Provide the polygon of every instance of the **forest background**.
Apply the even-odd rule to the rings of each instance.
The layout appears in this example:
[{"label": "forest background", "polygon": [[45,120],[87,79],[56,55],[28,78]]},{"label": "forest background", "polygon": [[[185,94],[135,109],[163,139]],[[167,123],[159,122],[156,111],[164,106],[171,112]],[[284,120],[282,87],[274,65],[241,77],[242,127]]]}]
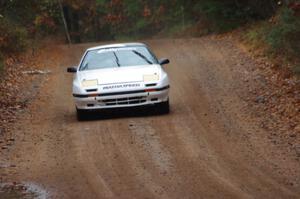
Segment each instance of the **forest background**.
[{"label": "forest background", "polygon": [[283,1],[269,0],[167,0],[160,1],[156,0],[38,0],[0,0],[0,68],[5,67],[5,60],[9,57],[24,51],[30,47],[38,46],[39,42],[46,37],[56,38],[60,36],[67,42],[73,43],[121,40],[134,40],[157,37],[197,37],[210,34],[220,34],[233,32],[238,29],[240,38],[255,48],[260,47],[270,58],[279,56],[284,60],[293,64],[292,71],[296,74],[300,73],[299,59],[300,55],[300,0],[287,0]]}]

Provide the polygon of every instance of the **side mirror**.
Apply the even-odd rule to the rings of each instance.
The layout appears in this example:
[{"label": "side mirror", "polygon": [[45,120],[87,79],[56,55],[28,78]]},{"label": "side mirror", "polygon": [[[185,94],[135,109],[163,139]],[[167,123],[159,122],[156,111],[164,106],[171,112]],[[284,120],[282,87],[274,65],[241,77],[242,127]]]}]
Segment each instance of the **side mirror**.
[{"label": "side mirror", "polygon": [[159,64],[162,65],[169,64],[170,63],[169,59],[164,58],[159,60]]},{"label": "side mirror", "polygon": [[68,67],[67,70],[68,73],[76,73],[77,71],[78,70],[74,67]]}]

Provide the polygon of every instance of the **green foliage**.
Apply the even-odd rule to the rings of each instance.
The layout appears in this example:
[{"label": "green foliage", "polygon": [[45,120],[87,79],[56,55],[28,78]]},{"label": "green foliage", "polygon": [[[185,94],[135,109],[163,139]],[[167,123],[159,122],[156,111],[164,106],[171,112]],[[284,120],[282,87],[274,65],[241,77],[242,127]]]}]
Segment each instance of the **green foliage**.
[{"label": "green foliage", "polygon": [[[76,0],[60,0],[63,4],[65,15],[71,35],[77,38],[72,40],[87,41],[103,39],[110,39],[120,35],[127,36],[145,36],[154,35],[163,30],[168,29],[182,29],[188,24],[205,19],[207,26],[205,32],[222,32],[230,30],[250,21],[265,18],[272,15],[276,9],[276,1],[272,0],[267,0],[263,1],[259,0],[188,0],[166,0],[162,1],[158,0],[88,0],[84,1]],[[11,21],[30,30],[30,36],[49,34],[54,34],[62,24],[58,3],[56,0],[27,0],[25,1],[13,0],[7,1],[0,1],[0,13]],[[177,27],[182,26],[182,28]]]},{"label": "green foliage", "polygon": [[[155,35],[162,31],[170,32],[183,31],[188,25],[198,23],[203,20],[206,23],[200,28],[203,32],[199,35],[206,33],[224,32],[229,31],[242,25],[254,21],[268,18],[273,15],[278,8],[277,1],[273,0],[208,0],[166,0],[162,1],[158,0],[88,0],[84,1],[76,0],[61,0],[64,8],[64,12],[73,41],[88,41],[110,39],[125,37],[129,37],[140,38]],[[8,1],[0,1],[0,14],[15,25],[16,35],[23,35],[18,27],[25,27],[29,33],[29,36],[36,37],[37,35],[54,34],[61,29],[57,28],[62,25],[61,18],[57,1],[49,0],[30,0],[26,1],[10,0]],[[281,21],[268,35],[267,40],[273,47],[280,46],[287,43],[285,39],[280,39],[293,36],[292,32],[297,30],[295,28],[296,23],[291,21],[291,13],[283,13]],[[256,33],[252,31],[250,37],[257,37]]]},{"label": "green foliage", "polygon": [[[155,34],[165,29],[181,26],[184,27],[189,23],[205,19],[207,22],[206,32],[222,32],[230,30],[250,21],[265,18],[271,16],[276,9],[276,1],[272,0],[267,0],[263,1],[259,0],[191,0],[187,1],[183,0],[166,0],[162,1],[158,0],[89,0],[85,1],[75,0],[62,0],[67,20],[71,35],[89,40],[101,38],[112,38],[118,35],[138,35],[145,36]],[[31,27],[34,33],[46,33],[54,34],[57,30],[57,26],[62,24],[58,5],[57,1],[49,0],[31,0],[25,1],[11,0],[9,1],[0,1],[0,13],[10,20],[22,26]]]},{"label": "green foliage", "polygon": [[7,1],[0,1],[0,53],[5,54],[3,55],[14,53],[22,52],[26,47],[29,39],[33,39],[37,37],[37,35],[53,34],[57,29],[57,24],[59,24],[59,14],[58,5],[56,1],[50,0],[32,0],[24,1],[12,0]]},{"label": "green foliage", "polygon": [[[73,41],[80,42],[91,41],[120,39],[125,40],[136,39],[163,34],[168,36],[185,35],[192,35],[196,36],[205,34],[226,32],[250,23],[260,24],[246,33],[245,38],[253,43],[262,44],[266,44],[273,55],[283,54],[287,57],[300,57],[300,22],[299,5],[294,5],[297,9],[291,8],[291,2],[300,2],[299,0],[281,1],[282,5],[278,7],[277,0],[188,0],[110,0],[60,0],[63,5],[63,13],[66,19],[69,31]],[[38,39],[50,34],[55,34],[63,30],[60,9],[57,0],[0,0],[0,54],[14,53],[19,52],[25,49],[29,39]],[[268,22],[266,21],[277,13],[277,17]],[[299,67],[294,70],[300,71]]]},{"label": "green foliage", "polygon": [[244,36],[243,34],[243,39],[244,39],[248,42],[249,42],[253,45],[266,45],[266,35],[269,34],[270,30],[270,25],[268,21],[259,21],[261,22],[256,22],[256,23],[251,25],[247,30],[245,34]]},{"label": "green foliage", "polygon": [[295,11],[291,8],[285,6],[280,9],[276,15],[267,21],[266,20],[258,23],[254,26],[250,27],[245,36],[245,39],[251,43],[255,48],[263,48],[265,53],[273,58],[280,57],[284,63],[287,62],[294,66],[292,69],[295,74],[300,74],[300,39],[300,15]]},{"label": "green foliage", "polygon": [[268,52],[274,55],[280,54],[286,56],[287,58],[296,56],[300,56],[300,42],[298,38],[300,38],[300,16],[296,15],[290,8],[284,7],[278,11],[278,14],[270,20],[261,22],[257,25],[250,28],[246,34],[245,38],[249,41],[253,43],[260,43],[267,46]]},{"label": "green foliage", "polygon": [[270,30],[268,34],[266,36],[266,42],[270,45],[272,50],[276,53],[279,53],[288,55],[299,56],[300,54],[300,17],[295,15],[293,11],[291,9],[287,8],[283,8],[280,12],[278,16],[278,20],[275,24],[270,26]]},{"label": "green foliage", "polygon": [[[225,32],[231,30],[240,26],[246,23],[271,16],[275,12],[274,5],[275,1],[272,3],[268,3],[268,1],[236,1],[206,0],[200,0],[194,5],[192,9],[193,12],[196,17],[198,12],[198,18],[203,20],[208,21],[209,26],[207,26],[208,32]],[[262,5],[260,6],[256,5]]]},{"label": "green foliage", "polygon": [[131,19],[135,18],[136,17],[141,13],[141,9],[143,6],[142,2],[141,1],[131,0],[124,0],[125,10],[124,10],[126,15]]},{"label": "green foliage", "polygon": [[299,76],[300,76],[300,64],[296,64],[293,68],[294,69],[292,69],[295,74]]},{"label": "green foliage", "polygon": [[22,51],[26,48],[27,42],[28,36],[27,38],[27,33],[26,29],[20,26],[14,24],[4,18],[0,18],[0,53],[4,54],[17,53]]},{"label": "green foliage", "polygon": [[56,26],[60,23],[61,15],[60,17],[59,6],[57,2],[58,1],[48,0],[43,0],[39,2],[38,7],[38,13],[35,14],[31,23],[33,22],[33,28],[35,29],[36,33],[42,35],[53,34],[57,31],[58,27]]}]

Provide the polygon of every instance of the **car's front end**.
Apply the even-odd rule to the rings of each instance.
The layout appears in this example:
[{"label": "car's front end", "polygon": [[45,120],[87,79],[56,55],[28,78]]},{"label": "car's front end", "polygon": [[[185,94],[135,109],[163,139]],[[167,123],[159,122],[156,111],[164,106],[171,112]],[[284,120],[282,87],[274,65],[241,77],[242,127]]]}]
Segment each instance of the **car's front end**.
[{"label": "car's front end", "polygon": [[160,105],[164,112],[169,112],[169,78],[162,65],[169,63],[169,60],[165,59],[158,61],[151,51],[143,44],[119,44],[115,45],[101,46],[89,49],[85,53],[78,68],[68,68],[68,72],[72,72],[76,73],[73,82],[73,95],[78,115],[82,115],[82,113],[90,110],[94,110],[116,108],[140,106],[153,105]]},{"label": "car's front end", "polygon": [[[90,75],[78,73],[73,85],[73,95],[77,109],[85,110],[89,110],[111,108],[116,108],[136,106],[151,105],[168,101],[169,95],[169,79],[165,72],[161,69],[159,65],[149,67],[147,65],[143,72],[140,67],[136,68],[137,67],[126,68],[126,71],[121,71],[124,69],[108,71],[105,68],[103,71],[99,70],[98,75],[94,73],[87,79],[81,77]],[[105,81],[101,80],[101,75]],[[133,73],[137,73],[134,76]]]}]

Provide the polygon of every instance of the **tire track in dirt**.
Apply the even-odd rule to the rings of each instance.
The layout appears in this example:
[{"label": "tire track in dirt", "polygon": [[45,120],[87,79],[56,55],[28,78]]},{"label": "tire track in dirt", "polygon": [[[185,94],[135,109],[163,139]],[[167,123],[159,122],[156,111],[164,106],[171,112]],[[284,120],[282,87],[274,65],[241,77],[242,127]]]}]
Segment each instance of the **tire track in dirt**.
[{"label": "tire track in dirt", "polygon": [[[246,74],[243,68],[236,68],[236,60],[246,59],[230,41],[208,37],[199,39],[156,40],[146,41],[160,57],[168,56],[171,60],[171,64],[165,67],[171,78],[171,113],[167,115],[149,115],[147,109],[133,115],[121,113],[118,117],[95,118],[91,121],[77,122],[71,95],[71,77],[65,73],[66,66],[75,65],[84,49],[95,44],[60,46],[55,50],[55,60],[50,63],[53,73],[42,89],[40,95],[32,104],[30,118],[21,120],[16,128],[16,143],[6,158],[13,164],[18,167],[4,171],[6,179],[12,181],[32,181],[50,190],[51,198],[179,198],[298,198],[300,193],[298,188],[285,185],[285,180],[291,178],[300,183],[299,163],[287,158],[283,162],[279,157],[273,158],[277,149],[269,145],[263,136],[264,132],[247,113],[243,99],[245,93],[241,76]],[[272,167],[275,162],[280,170],[287,168],[295,171],[295,175],[283,175]]]}]

